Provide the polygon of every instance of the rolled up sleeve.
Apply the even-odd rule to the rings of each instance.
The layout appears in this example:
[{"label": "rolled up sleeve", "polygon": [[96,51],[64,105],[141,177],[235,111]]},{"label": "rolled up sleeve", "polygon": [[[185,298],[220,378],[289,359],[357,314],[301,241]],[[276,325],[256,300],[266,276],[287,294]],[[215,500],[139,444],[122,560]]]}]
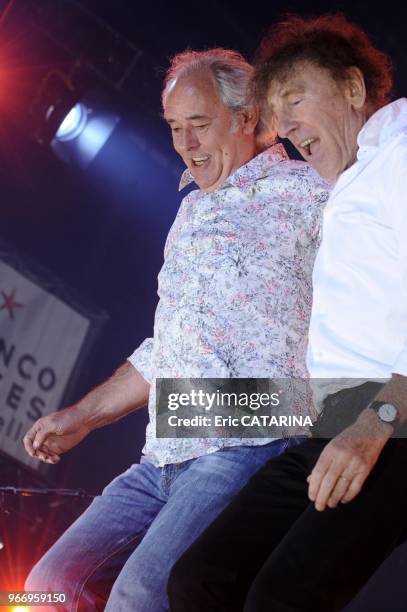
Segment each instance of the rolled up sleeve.
[{"label": "rolled up sleeve", "polygon": [[153,376],[152,375],[152,357],[154,342],[153,338],[149,337],[144,340],[139,346],[127,359],[140,373],[144,377],[147,382],[151,384]]}]

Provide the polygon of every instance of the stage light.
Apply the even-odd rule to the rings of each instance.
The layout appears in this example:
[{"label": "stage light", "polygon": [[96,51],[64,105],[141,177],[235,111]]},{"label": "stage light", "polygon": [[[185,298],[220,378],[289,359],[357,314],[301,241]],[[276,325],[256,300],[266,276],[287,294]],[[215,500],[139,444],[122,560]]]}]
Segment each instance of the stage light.
[{"label": "stage light", "polygon": [[5,547],[5,545],[3,541],[1,539],[0,542],[0,550],[3,550]]},{"label": "stage light", "polygon": [[33,125],[33,131],[37,141],[43,145],[50,145],[57,156],[65,162],[85,168],[92,162],[111,135],[119,122],[120,117],[108,109],[109,105],[104,94],[100,91],[92,90],[92,94],[87,95],[67,76],[57,71],[51,71],[44,79],[30,108],[30,114]]},{"label": "stage light", "polygon": [[40,144],[49,145],[64,121],[71,112],[77,105],[81,98],[81,92],[76,89],[71,82],[68,77],[57,71],[52,71],[46,75],[40,85],[37,94],[32,102],[29,112],[33,126],[33,131],[36,139]]},{"label": "stage light", "polygon": [[108,110],[106,101],[101,99],[101,92],[94,91],[91,95],[85,96],[82,90],[65,75],[57,71],[51,71],[44,79],[30,108],[30,115],[33,125],[33,132],[37,141],[44,146],[50,145],[57,156],[65,162],[85,168],[92,162],[113,132],[120,119],[118,115]]},{"label": "stage light", "polygon": [[93,161],[112,134],[120,120],[119,116],[103,107],[101,103],[85,97],[81,102],[77,104],[65,117],[51,142],[51,147],[57,156],[67,163],[73,164],[85,169]]},{"label": "stage light", "polygon": [[55,138],[60,141],[64,142],[65,141],[71,140],[79,136],[85,127],[87,120],[87,110],[83,103],[77,103],[67,114],[60,125],[56,133]]}]

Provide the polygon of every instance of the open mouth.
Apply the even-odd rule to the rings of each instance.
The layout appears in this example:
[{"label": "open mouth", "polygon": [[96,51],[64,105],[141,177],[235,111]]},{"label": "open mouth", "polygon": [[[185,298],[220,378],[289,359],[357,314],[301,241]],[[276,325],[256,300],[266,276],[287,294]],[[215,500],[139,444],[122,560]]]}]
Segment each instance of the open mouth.
[{"label": "open mouth", "polygon": [[312,155],[313,151],[313,147],[314,143],[316,143],[318,139],[316,138],[307,138],[307,139],[299,143],[299,147],[305,156],[305,157],[309,157]]},{"label": "open mouth", "polygon": [[193,166],[198,167],[203,166],[210,158],[209,154],[208,156],[196,157],[192,158],[192,160]]}]

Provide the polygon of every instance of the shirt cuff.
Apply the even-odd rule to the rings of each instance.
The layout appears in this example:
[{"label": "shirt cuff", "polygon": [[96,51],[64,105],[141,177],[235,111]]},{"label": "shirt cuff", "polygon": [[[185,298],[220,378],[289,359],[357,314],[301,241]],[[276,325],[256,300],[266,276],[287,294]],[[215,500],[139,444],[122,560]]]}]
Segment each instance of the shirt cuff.
[{"label": "shirt cuff", "polygon": [[131,365],[136,368],[150,385],[152,381],[152,360],[153,342],[153,338],[146,338],[136,350],[127,358]]}]

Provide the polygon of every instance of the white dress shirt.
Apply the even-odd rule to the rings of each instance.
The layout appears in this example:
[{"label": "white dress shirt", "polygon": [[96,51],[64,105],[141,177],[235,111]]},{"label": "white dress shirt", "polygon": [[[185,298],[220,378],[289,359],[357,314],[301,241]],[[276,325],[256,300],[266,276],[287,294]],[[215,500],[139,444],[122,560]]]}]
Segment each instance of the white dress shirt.
[{"label": "white dress shirt", "polygon": [[323,215],[322,242],[316,258],[313,275],[313,304],[310,327],[307,364],[311,377],[330,379],[353,379],[332,384],[328,381],[319,381],[319,387],[325,387],[318,400],[342,387],[354,386],[359,383],[355,379],[388,379],[392,373],[407,375],[407,99],[400,99],[382,108],[370,117],[359,133],[357,161],[340,176],[332,191]]}]

